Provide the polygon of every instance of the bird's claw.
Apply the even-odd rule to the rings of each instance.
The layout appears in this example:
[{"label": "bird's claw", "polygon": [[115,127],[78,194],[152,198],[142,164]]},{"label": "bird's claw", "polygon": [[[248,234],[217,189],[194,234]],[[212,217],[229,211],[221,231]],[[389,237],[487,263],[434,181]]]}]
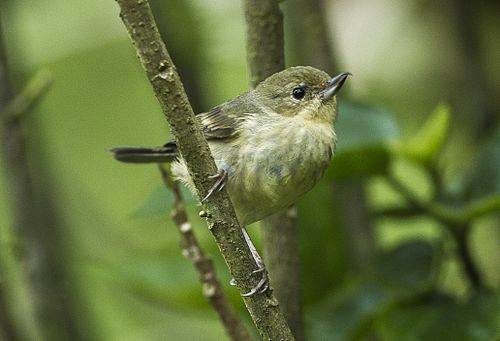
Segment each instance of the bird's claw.
[{"label": "bird's claw", "polygon": [[[252,288],[249,292],[242,294],[240,295],[244,297],[249,297],[254,295],[256,294],[260,294],[266,292],[269,288],[269,281],[268,274],[265,268],[263,267],[262,267],[252,271],[252,274],[258,273],[262,273],[262,277],[255,287]],[[235,286],[236,282],[233,277],[230,281],[230,285]]]},{"label": "bird's claw", "polygon": [[269,281],[268,274],[265,268],[263,267],[262,267],[252,271],[253,274],[258,273],[262,273],[262,277],[255,287],[254,287],[247,293],[240,295],[244,297],[249,297],[254,295],[256,294],[260,294],[266,292],[269,288]]},{"label": "bird's claw", "polygon": [[213,186],[210,189],[207,194],[201,201],[203,202],[205,201],[213,195],[213,193],[221,191],[225,186],[227,182],[228,176],[227,172],[223,169],[221,169],[216,174],[209,176],[209,179],[217,179]]}]

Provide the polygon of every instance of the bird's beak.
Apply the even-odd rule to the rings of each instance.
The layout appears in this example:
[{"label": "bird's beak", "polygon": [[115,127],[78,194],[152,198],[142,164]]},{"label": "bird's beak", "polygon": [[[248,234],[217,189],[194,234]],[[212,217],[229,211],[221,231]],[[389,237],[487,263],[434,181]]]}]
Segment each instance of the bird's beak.
[{"label": "bird's beak", "polygon": [[346,80],[348,76],[353,75],[349,72],[343,72],[327,81],[328,84],[327,87],[320,92],[321,98],[326,100],[331,98],[337,94],[343,86],[343,85]]}]

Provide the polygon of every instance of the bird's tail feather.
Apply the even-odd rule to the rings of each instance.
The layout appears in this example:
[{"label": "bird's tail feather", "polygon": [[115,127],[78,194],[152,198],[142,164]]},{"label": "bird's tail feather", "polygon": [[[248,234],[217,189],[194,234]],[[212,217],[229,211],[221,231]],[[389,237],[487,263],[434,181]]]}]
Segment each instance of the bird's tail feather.
[{"label": "bird's tail feather", "polygon": [[115,159],[122,162],[129,163],[160,163],[171,162],[177,159],[179,155],[176,145],[172,143],[169,143],[164,146],[152,148],[144,147],[117,147],[110,150],[113,154]]}]

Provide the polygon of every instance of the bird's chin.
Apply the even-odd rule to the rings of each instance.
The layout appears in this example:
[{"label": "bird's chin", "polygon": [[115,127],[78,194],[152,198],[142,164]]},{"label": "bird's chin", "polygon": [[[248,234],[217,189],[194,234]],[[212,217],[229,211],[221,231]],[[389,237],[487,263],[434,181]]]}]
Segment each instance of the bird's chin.
[{"label": "bird's chin", "polygon": [[302,119],[313,122],[318,123],[329,123],[333,124],[335,120],[336,114],[336,103],[335,98],[332,98],[327,101],[323,101],[320,99],[316,100],[310,105],[302,109],[296,116]]}]

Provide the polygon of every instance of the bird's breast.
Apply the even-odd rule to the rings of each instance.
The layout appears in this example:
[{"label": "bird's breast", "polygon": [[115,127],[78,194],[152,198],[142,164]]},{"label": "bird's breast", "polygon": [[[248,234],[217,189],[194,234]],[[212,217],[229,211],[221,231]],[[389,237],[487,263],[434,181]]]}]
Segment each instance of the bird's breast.
[{"label": "bird's breast", "polygon": [[264,125],[258,129],[249,129],[246,136],[242,136],[245,142],[240,145],[237,156],[232,158],[228,190],[242,223],[246,224],[260,219],[292,204],[303,194],[311,189],[323,174],[333,154],[335,143],[335,135],[332,127],[325,124],[310,123],[289,119],[288,122],[280,122],[273,126]]}]

